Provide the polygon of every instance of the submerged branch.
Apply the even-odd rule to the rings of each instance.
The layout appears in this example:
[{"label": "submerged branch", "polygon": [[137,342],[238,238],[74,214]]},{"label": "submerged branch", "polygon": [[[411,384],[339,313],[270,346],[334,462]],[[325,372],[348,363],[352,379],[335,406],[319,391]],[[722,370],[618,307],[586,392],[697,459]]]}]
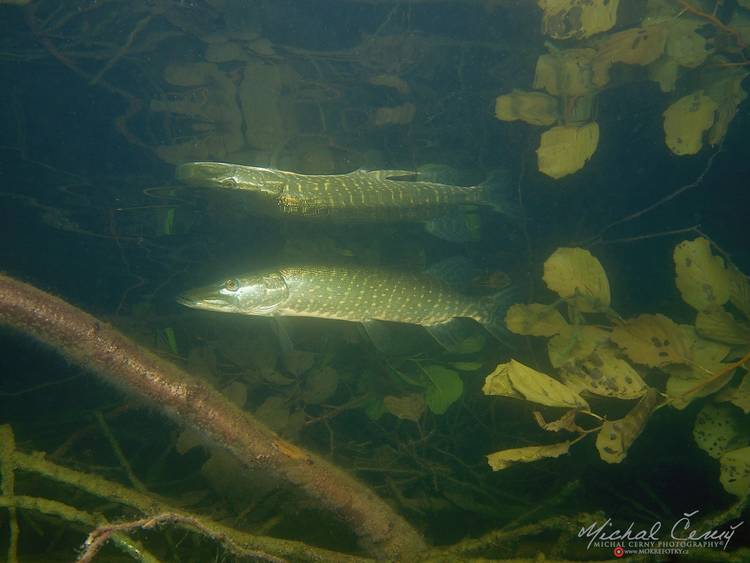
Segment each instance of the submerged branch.
[{"label": "submerged branch", "polygon": [[5,275],[0,275],[0,323],[14,328],[50,345],[72,362],[86,367],[99,377],[144,399],[176,420],[192,427],[232,454],[245,465],[264,468],[286,481],[299,487],[320,504],[340,517],[357,533],[364,548],[374,556],[405,560],[411,559],[427,548],[423,537],[387,504],[362,483],[320,457],[282,439],[208,385],[135,343],[114,328],[57,297]]}]

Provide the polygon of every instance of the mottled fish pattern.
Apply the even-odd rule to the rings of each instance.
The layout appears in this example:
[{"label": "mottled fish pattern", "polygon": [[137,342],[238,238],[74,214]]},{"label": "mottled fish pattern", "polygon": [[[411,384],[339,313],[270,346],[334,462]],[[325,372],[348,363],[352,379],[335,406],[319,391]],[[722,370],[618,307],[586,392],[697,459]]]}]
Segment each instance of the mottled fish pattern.
[{"label": "mottled fish pattern", "polygon": [[465,187],[415,180],[415,172],[397,170],[357,171],[339,175],[306,175],[283,171],[224,163],[196,162],[178,166],[177,176],[182,182],[199,187],[215,187],[256,193],[265,199],[274,201],[281,214],[304,217],[325,217],[346,222],[363,221],[419,221],[441,216],[460,206],[491,205],[488,190],[484,185]]},{"label": "mottled fish pattern", "polygon": [[416,324],[428,327],[443,324],[457,317],[470,318],[484,325],[491,323],[491,312],[478,300],[461,294],[429,276],[356,267],[325,266],[283,268],[270,272],[244,276],[187,292],[179,300],[182,304],[196,308],[252,315],[275,316],[301,316],[361,322],[377,320]]},{"label": "mottled fish pattern", "polygon": [[396,273],[360,268],[328,267],[286,268],[279,271],[289,289],[288,298],[277,308],[281,315],[306,316],[353,321],[384,320],[429,326],[441,324],[457,317],[471,318],[483,324],[489,320],[477,301],[458,293],[441,283],[429,277],[416,274]]}]

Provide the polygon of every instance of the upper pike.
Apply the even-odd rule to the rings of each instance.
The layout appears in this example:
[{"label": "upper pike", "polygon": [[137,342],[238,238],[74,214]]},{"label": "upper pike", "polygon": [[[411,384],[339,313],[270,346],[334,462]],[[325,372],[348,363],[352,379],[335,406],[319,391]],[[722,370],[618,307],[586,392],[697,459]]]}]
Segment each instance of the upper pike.
[{"label": "upper pike", "polygon": [[279,196],[283,188],[283,182],[278,178],[275,171],[262,168],[234,164],[213,162],[193,162],[183,164],[177,167],[176,177],[179,181],[192,186],[201,187],[246,190],[266,195]]}]

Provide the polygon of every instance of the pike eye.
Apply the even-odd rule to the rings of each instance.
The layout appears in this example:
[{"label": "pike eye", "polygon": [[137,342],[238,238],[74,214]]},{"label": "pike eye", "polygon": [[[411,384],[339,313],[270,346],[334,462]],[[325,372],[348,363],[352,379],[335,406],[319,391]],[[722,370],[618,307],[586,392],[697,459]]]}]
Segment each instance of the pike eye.
[{"label": "pike eye", "polygon": [[234,279],[230,279],[224,282],[224,288],[229,291],[234,292],[238,290],[239,288],[239,284],[238,280]]}]

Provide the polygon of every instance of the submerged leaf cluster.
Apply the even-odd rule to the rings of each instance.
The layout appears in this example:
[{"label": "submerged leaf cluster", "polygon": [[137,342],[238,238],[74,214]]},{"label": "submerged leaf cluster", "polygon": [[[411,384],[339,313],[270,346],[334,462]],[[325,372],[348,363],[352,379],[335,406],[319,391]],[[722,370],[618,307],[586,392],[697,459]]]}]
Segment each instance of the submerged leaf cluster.
[{"label": "submerged leaf cluster", "polygon": [[[483,393],[524,400],[531,403],[566,410],[552,422],[546,422],[541,412],[534,412],[535,421],[546,431],[577,434],[576,438],[555,444],[503,450],[487,456],[494,471],[516,464],[565,454],[571,445],[594,433],[599,454],[606,463],[620,463],[656,409],[668,406],[681,410],[693,401],[710,396],[696,420],[694,433],[699,446],[721,462],[721,483],[727,491],[740,497],[750,493],[750,426],[747,419],[750,408],[750,282],[748,277],[711,251],[711,244],[705,237],[679,243],[674,250],[675,281],[684,301],[698,311],[694,325],[680,324],[661,314],[642,314],[626,320],[611,308],[610,286],[603,266],[589,251],[579,248],[558,248],[544,263],[544,282],[560,298],[553,303],[516,304],[509,309],[505,318],[507,328],[518,335],[546,337],[548,358],[554,377],[514,360],[499,365],[486,379]],[[608,420],[607,412],[594,412],[597,396],[636,402],[622,419]],[[594,425],[577,422],[581,416]]]}]

